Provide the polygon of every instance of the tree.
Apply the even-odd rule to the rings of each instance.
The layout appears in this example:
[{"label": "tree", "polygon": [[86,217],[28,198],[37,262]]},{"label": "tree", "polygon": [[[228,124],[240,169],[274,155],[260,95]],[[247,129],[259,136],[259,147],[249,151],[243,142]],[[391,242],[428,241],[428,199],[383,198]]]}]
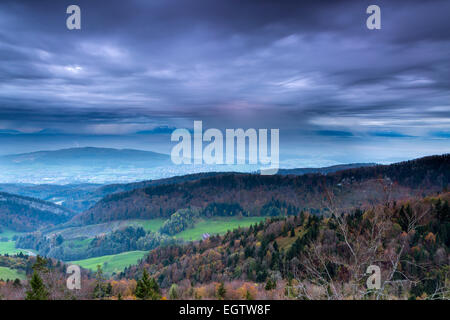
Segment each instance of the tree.
[{"label": "tree", "polygon": [[266,282],[265,290],[269,291],[275,289],[276,289],[276,281],[271,279],[268,279],[267,284]]},{"label": "tree", "polygon": [[49,271],[47,267],[48,263],[48,261],[44,258],[38,255],[36,258],[36,261],[32,267],[35,272],[41,272],[45,273]]},{"label": "tree", "polygon": [[147,300],[151,299],[152,300],[158,300],[161,298],[160,291],[159,287],[155,279],[150,277],[146,269],[144,269],[142,279],[137,282],[135,293],[136,297],[140,299]]},{"label": "tree", "polygon": [[20,279],[16,278],[13,283],[13,286],[16,288],[21,287],[22,284],[21,283]]},{"label": "tree", "polygon": [[100,299],[105,297],[108,296],[108,287],[105,283],[105,278],[104,278],[102,269],[100,265],[97,265],[97,270],[95,278],[96,278],[96,283],[93,294],[94,299]]},{"label": "tree", "polygon": [[290,233],[290,237],[295,237],[295,230],[296,229],[292,228]]},{"label": "tree", "polygon": [[226,290],[224,286],[224,284],[225,283],[221,282],[218,287],[217,292],[217,296],[219,299],[223,299],[225,298]]},{"label": "tree", "polygon": [[42,279],[36,271],[34,271],[32,278],[30,282],[31,289],[26,292],[26,300],[48,300],[49,296],[49,294],[44,284]]},{"label": "tree", "polygon": [[172,285],[169,290],[169,298],[172,300],[178,299],[179,295],[178,294],[178,286],[176,284],[172,284]]}]

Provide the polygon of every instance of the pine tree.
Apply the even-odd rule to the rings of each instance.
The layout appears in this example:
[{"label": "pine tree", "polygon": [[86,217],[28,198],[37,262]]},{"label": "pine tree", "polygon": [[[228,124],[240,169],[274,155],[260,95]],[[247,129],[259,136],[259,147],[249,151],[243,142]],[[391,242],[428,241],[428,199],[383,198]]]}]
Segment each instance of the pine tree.
[{"label": "pine tree", "polygon": [[36,271],[35,271],[30,282],[31,289],[26,292],[26,300],[48,300],[49,296],[49,294],[44,284],[42,279]]},{"label": "pine tree", "polygon": [[225,283],[221,282],[217,290],[217,296],[219,299],[223,299],[225,298],[226,290],[224,286],[224,284]]},{"label": "pine tree", "polygon": [[161,298],[160,294],[160,290],[158,285],[155,279],[151,278],[150,277],[146,269],[144,269],[142,279],[137,282],[137,284],[135,292],[136,297],[140,299],[146,300],[150,299],[153,300],[157,300]]},{"label": "pine tree", "polygon": [[48,270],[47,266],[49,262],[44,258],[38,255],[36,258],[36,262],[33,265],[32,269],[36,272],[40,272],[44,273],[48,272]]},{"label": "pine tree", "polygon": [[293,226],[290,233],[290,237],[295,237],[295,230]]},{"label": "pine tree", "polygon": [[169,293],[169,297],[171,300],[175,300],[178,299],[178,286],[176,284],[172,284],[172,286],[170,288]]},{"label": "pine tree", "polygon": [[94,299],[99,299],[103,298],[108,295],[107,294],[107,287],[105,284],[105,278],[104,278],[102,269],[100,265],[97,266],[96,279],[96,283],[93,294]]},{"label": "pine tree", "polygon": [[276,281],[271,279],[268,279],[267,284],[266,282],[265,290],[269,291],[275,289],[276,289]]}]

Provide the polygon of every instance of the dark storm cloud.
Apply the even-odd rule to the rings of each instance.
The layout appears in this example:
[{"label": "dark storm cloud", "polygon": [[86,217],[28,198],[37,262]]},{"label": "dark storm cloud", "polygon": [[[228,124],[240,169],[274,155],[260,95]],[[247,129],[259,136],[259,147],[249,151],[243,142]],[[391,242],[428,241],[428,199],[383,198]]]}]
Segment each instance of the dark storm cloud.
[{"label": "dark storm cloud", "polygon": [[[229,0],[149,1],[17,1],[3,0],[0,5],[0,129],[39,130],[49,128],[71,133],[90,134],[148,132],[160,126],[175,127],[192,125],[192,120],[204,120],[207,126],[224,127],[276,127],[292,132],[300,132],[332,137],[331,133],[348,132],[348,137],[377,132],[395,132],[399,136],[426,135],[430,132],[446,132],[450,124],[450,63],[448,57],[450,50],[449,1],[375,1],[382,8],[382,30],[369,31],[365,25],[366,9],[373,1],[233,1]],[[78,4],[82,11],[82,31],[70,31],[65,28],[66,9],[69,4]]]}]

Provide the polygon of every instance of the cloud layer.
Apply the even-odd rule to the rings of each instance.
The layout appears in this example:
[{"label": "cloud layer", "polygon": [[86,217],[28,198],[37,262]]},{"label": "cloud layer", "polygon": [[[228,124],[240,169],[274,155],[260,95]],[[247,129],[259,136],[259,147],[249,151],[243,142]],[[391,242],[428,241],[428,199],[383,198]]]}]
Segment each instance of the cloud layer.
[{"label": "cloud layer", "polygon": [[[376,1],[382,11],[382,30],[372,31],[366,28],[366,7],[374,1],[279,1],[189,0],[181,2],[173,0],[91,1],[76,1],[82,11],[82,31],[68,31],[65,25],[65,9],[74,1],[17,1],[3,0],[0,7],[0,129],[33,132],[48,129],[71,135],[131,135],[137,132],[152,132],[157,128],[192,126],[193,120],[203,120],[206,127],[231,128],[242,127],[280,128],[282,143],[289,145],[326,142],[347,148],[388,144],[383,159],[392,157],[389,150],[398,149],[398,142],[408,151],[408,140],[415,139],[416,154],[448,152],[448,133],[450,124],[450,22],[448,15],[450,4],[448,0],[418,1]],[[321,157],[320,147],[316,146],[315,156]],[[343,157],[330,158],[346,161]],[[361,148],[357,153],[368,152]]]}]

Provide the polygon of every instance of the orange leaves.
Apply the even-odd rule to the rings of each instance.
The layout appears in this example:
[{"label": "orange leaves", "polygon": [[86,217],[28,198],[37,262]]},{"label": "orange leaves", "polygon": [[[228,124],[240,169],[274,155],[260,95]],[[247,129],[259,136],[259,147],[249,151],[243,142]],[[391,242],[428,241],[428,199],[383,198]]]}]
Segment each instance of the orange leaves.
[{"label": "orange leaves", "polygon": [[431,232],[429,232],[425,238],[425,240],[429,243],[433,243],[433,245],[436,241],[436,236]]}]

